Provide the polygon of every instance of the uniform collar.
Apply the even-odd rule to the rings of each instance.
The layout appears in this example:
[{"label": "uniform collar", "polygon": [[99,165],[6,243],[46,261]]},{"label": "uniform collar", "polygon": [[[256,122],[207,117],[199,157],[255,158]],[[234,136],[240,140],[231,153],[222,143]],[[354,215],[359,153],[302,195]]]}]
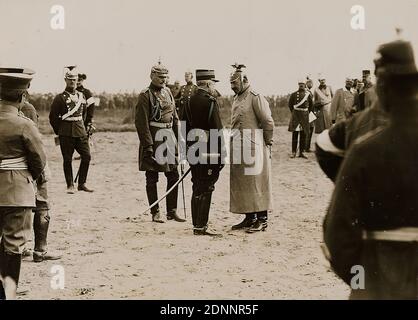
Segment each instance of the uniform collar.
[{"label": "uniform collar", "polygon": [[162,91],[163,88],[160,88],[156,86],[151,82],[149,88],[154,91],[158,91],[158,92]]},{"label": "uniform collar", "polygon": [[19,104],[17,103],[2,101],[0,99],[0,112],[12,113],[17,115],[19,111]]}]

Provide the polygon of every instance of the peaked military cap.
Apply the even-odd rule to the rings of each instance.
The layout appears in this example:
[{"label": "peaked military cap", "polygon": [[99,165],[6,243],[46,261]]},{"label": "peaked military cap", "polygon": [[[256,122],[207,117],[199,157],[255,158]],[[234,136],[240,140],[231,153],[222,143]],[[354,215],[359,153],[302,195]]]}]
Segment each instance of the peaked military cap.
[{"label": "peaked military cap", "polygon": [[25,68],[18,68],[0,67],[0,86],[2,89],[17,90],[21,90],[23,91],[29,88],[31,80],[32,80],[35,73],[33,70]]},{"label": "peaked military cap", "polygon": [[196,72],[196,81],[206,80],[210,80],[215,82],[219,82],[220,81],[215,78],[215,74],[214,70],[202,69],[197,69]]},{"label": "peaked military cap", "polygon": [[378,76],[409,76],[418,77],[418,70],[415,61],[413,49],[411,43],[407,41],[401,40],[397,40],[392,42],[387,43],[380,46],[377,51],[377,56],[374,61],[375,65],[375,74]]}]

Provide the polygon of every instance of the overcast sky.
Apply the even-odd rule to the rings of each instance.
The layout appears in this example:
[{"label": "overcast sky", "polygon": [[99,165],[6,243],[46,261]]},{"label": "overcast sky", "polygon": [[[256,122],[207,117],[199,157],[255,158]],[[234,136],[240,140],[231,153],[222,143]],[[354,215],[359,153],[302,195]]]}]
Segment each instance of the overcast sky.
[{"label": "overcast sky", "polygon": [[[297,79],[310,73],[315,80],[320,72],[334,88],[341,87],[346,76],[360,77],[362,68],[373,68],[372,63],[378,44],[395,39],[395,27],[399,26],[404,29],[404,38],[411,40],[416,44],[418,39],[418,0],[356,0],[318,0],[314,1],[274,0],[176,0],[172,1],[104,0],[0,0],[0,30],[1,40],[0,65],[28,66],[37,72],[31,88],[33,92],[57,92],[63,89],[63,66],[76,63],[81,71],[88,75],[87,86],[94,91],[123,92],[139,91],[149,84],[149,70],[161,55],[163,63],[169,68],[172,82],[177,79],[184,83],[184,71],[199,68],[213,68],[221,81],[217,87],[222,94],[230,94],[229,81],[230,65],[236,61],[245,63],[254,88],[262,94],[284,94],[297,89]],[[362,31],[353,31],[350,25],[351,17],[350,8],[357,4],[363,5],[366,11],[366,29]],[[52,30],[50,23],[52,16],[50,10],[53,5],[62,5],[65,10],[65,30]]]}]

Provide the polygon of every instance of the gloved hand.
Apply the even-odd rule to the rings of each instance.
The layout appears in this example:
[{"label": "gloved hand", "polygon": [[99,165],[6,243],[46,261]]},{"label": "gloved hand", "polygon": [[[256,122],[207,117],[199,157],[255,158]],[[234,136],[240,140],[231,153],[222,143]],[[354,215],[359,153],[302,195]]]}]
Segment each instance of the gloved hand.
[{"label": "gloved hand", "polygon": [[152,145],[144,149],[144,161],[148,162],[150,164],[155,164],[157,162],[154,156],[153,155],[154,153]]},{"label": "gloved hand", "polygon": [[94,123],[88,123],[86,129],[88,135],[90,136],[95,132],[96,128],[93,124]]}]

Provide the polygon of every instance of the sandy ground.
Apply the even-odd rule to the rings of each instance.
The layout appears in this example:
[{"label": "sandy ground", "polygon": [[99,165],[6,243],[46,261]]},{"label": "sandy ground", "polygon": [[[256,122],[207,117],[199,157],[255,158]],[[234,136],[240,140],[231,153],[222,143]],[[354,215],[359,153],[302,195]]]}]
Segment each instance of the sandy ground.
[{"label": "sandy ground", "polygon": [[[145,182],[144,173],[137,171],[137,155],[138,141],[136,133],[97,133],[88,183],[96,189],[94,194],[80,193],[73,195],[66,195],[60,150],[54,145],[53,136],[44,136],[53,178],[50,183],[50,197],[52,203],[49,250],[63,255],[62,260],[35,263],[29,259],[22,264],[20,290],[30,290],[20,299],[347,299],[348,289],[329,269],[319,246],[322,238],[321,225],[333,186],[316,164],[314,154],[309,154],[309,159],[289,159],[291,134],[283,126],[276,129],[273,153],[273,190],[275,210],[270,214],[268,231],[257,234],[247,234],[241,231],[230,231],[230,226],[240,221],[242,217],[229,213],[229,167],[225,168],[214,192],[210,221],[212,227],[223,233],[224,237],[217,239],[193,236],[190,213],[191,179],[185,182],[188,221],[184,223],[170,222],[163,224],[152,223],[150,214],[138,216],[146,206]],[[65,289],[51,288],[51,281],[55,283],[53,268],[56,264],[62,266],[65,273]],[[165,187],[165,177],[161,174],[160,195]],[[183,215],[181,196],[179,191],[179,213]]]}]

